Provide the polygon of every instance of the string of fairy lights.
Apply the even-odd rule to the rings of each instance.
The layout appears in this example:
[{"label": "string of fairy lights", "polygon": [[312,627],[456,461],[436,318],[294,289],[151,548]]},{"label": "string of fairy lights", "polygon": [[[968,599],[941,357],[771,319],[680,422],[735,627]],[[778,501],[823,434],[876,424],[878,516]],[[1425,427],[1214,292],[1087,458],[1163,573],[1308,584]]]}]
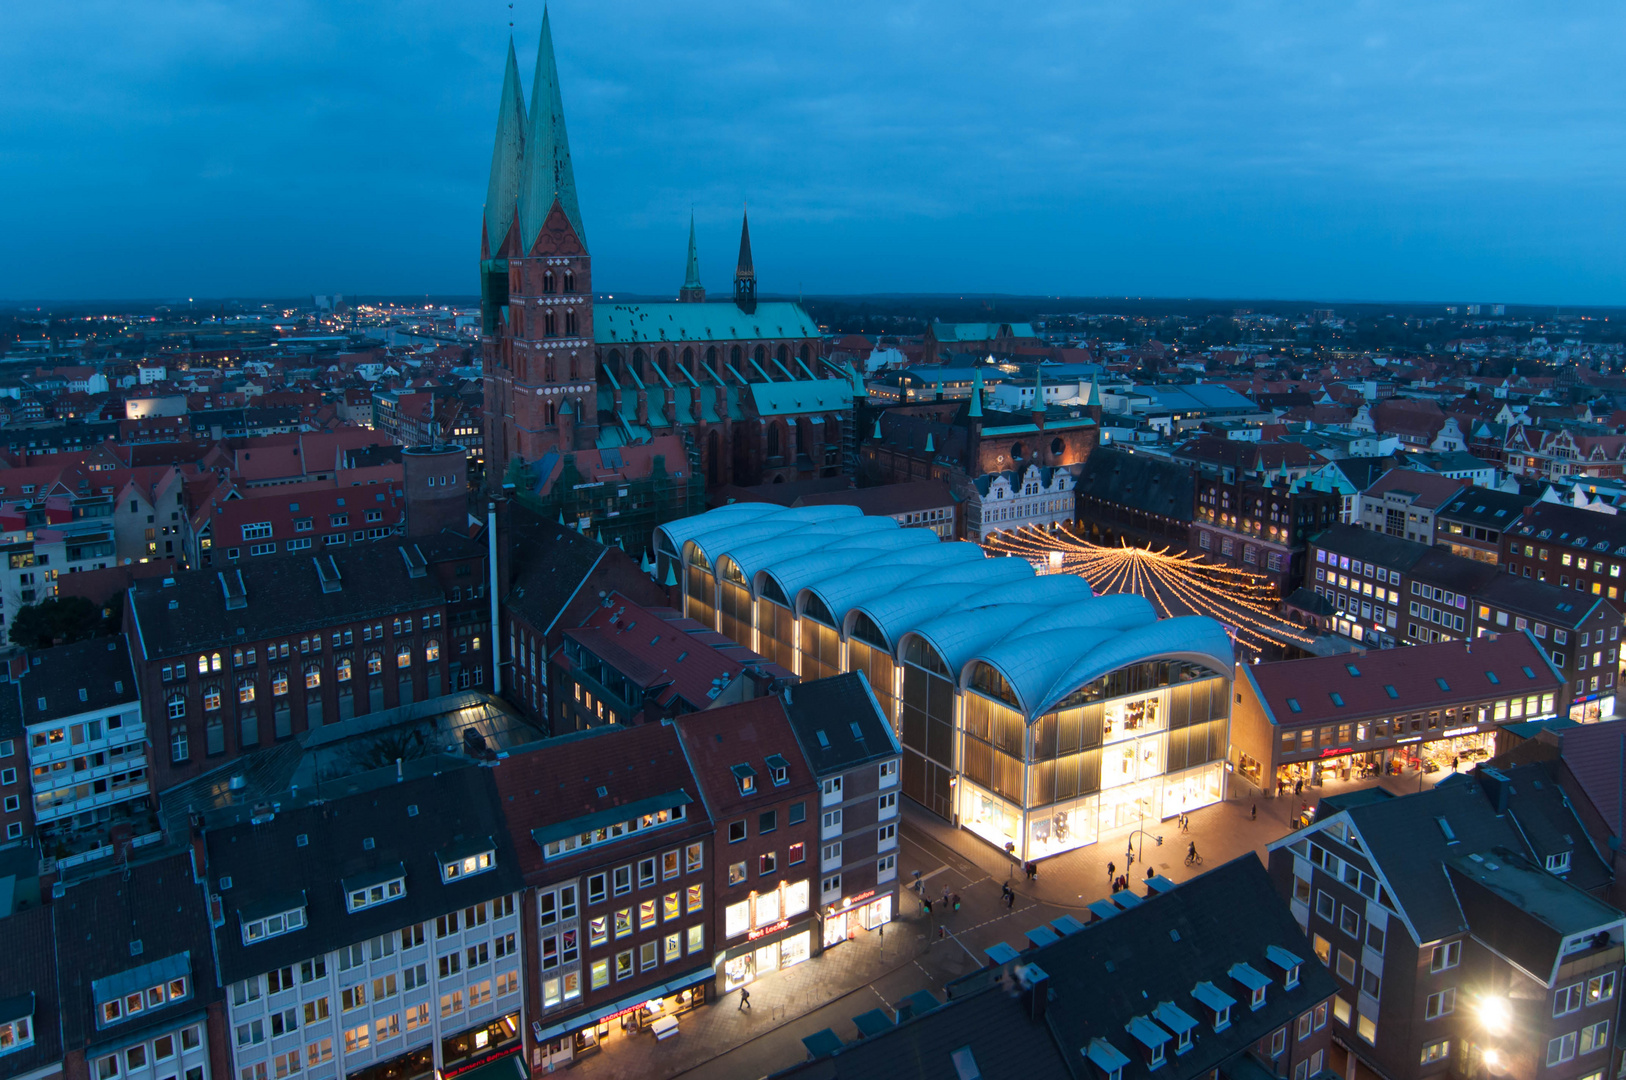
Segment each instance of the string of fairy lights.
[{"label": "string of fairy lights", "polygon": [[1202,557],[1127,546],[1109,547],[1085,541],[1064,528],[1054,531],[1032,525],[990,536],[982,544],[989,553],[1023,558],[1052,572],[1064,572],[1083,577],[1097,594],[1135,593],[1147,598],[1166,616],[1204,614],[1222,623],[1238,642],[1255,650],[1292,644],[1309,645],[1313,639],[1274,613],[1275,597],[1266,578],[1247,571],[1205,562]]}]

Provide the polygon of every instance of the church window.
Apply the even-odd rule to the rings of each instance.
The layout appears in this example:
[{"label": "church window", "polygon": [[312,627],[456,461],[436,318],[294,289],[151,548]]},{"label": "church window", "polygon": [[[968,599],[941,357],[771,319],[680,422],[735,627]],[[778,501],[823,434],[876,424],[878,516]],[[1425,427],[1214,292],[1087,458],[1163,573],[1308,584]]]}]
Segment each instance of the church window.
[{"label": "church window", "polygon": [[730,355],[730,362],[737,366],[741,362],[742,356],[742,349],[737,345],[732,347]]},{"label": "church window", "polygon": [[546,337],[552,337],[557,336],[556,321],[556,314],[552,311],[547,311],[544,315],[544,333]]},{"label": "church window", "polygon": [[555,284],[555,278],[552,270],[544,271],[543,278],[543,292],[546,294],[552,294],[556,291]]},{"label": "church window", "polygon": [[765,346],[759,344],[755,349],[754,357],[757,363],[761,364],[765,362],[767,358],[767,352]]},{"label": "church window", "polygon": [[777,353],[777,358],[781,364],[788,364],[789,360],[789,351],[786,345],[781,344],[778,348]]},{"label": "church window", "polygon": [[573,270],[567,269],[563,273],[563,292],[568,293],[572,293],[576,291],[574,275]]}]

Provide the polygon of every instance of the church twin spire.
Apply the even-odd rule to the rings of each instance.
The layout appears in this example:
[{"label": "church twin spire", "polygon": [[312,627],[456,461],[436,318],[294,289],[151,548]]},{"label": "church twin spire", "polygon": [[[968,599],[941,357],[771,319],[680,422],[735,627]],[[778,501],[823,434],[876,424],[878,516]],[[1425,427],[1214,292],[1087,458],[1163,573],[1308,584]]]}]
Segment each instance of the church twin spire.
[{"label": "church twin spire", "polygon": [[[742,227],[739,256],[735,273],[734,302],[747,314],[754,313],[756,306],[756,285],[749,234],[748,216],[742,214]],[[700,280],[694,218],[692,212],[685,281],[678,297],[679,302],[702,302],[705,298],[705,291]]]},{"label": "church twin spire", "polygon": [[549,16],[545,8],[528,114],[520,88],[517,63],[511,39],[503,86],[485,216],[490,253],[495,256],[512,223],[518,220],[520,251],[529,252],[556,201],[585,249],[585,238],[569,150]]}]

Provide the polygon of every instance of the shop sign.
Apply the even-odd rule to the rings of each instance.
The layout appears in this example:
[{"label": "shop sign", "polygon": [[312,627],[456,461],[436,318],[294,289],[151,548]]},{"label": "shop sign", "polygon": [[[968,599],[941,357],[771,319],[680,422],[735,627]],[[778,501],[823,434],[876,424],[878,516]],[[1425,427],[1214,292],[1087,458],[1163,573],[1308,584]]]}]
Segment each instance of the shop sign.
[{"label": "shop sign", "polygon": [[1328,748],[1324,749],[1319,753],[1318,757],[1325,758],[1353,753],[1353,746],[1341,748]]},{"label": "shop sign", "polygon": [[1397,745],[1421,742],[1423,737],[1421,735],[1417,735],[1397,740]]},{"label": "shop sign", "polygon": [[748,940],[755,940],[761,937],[782,931],[788,927],[790,923],[788,919],[783,919],[777,922],[757,929],[749,932],[748,936]]},{"label": "shop sign", "polygon": [[519,1054],[523,1048],[521,1045],[515,1045],[462,1064],[440,1074],[446,1080],[508,1056]]},{"label": "shop sign", "polygon": [[862,904],[876,895],[877,889],[871,889],[852,897],[844,897],[839,908],[833,908],[827,913],[827,917],[832,917],[846,912]]},{"label": "shop sign", "polygon": [[1444,732],[1443,737],[1448,738],[1477,733],[1478,729],[1477,725],[1470,725],[1468,726],[1448,729]]}]

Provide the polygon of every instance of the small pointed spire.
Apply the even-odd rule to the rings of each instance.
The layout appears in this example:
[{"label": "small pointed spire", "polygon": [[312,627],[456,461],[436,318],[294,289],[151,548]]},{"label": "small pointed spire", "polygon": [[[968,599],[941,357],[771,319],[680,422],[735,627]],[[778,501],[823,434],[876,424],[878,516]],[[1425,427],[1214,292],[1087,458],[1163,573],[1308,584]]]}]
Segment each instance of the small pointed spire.
[{"label": "small pointed spire", "polygon": [[679,302],[703,302],[705,298],[705,291],[700,279],[694,215],[691,210],[691,218],[685,280],[678,296]]},{"label": "small pointed spire", "polygon": [[742,210],[742,229],[739,255],[735,277],[735,303],[747,314],[754,313],[756,306],[756,282],[750,243],[747,211]]},{"label": "small pointed spire", "polygon": [[874,428],[873,438],[878,441],[882,439],[883,435],[879,418],[877,417]]},{"label": "small pointed spire", "polygon": [[641,554],[640,565],[641,572],[649,574],[653,574],[653,565],[650,560],[647,550]]},{"label": "small pointed spire", "polygon": [[969,417],[979,419],[983,416],[982,406],[983,384],[980,366],[974,370],[974,374],[970,400]]},{"label": "small pointed spire", "polygon": [[677,583],[672,565],[669,562],[667,575],[664,583],[667,588],[675,587]]},{"label": "small pointed spire", "polygon": [[930,454],[935,453],[935,449],[933,436],[929,431],[928,433],[925,448],[925,453]]},{"label": "small pointed spire", "polygon": [[1033,412],[1045,412],[1045,406],[1043,397],[1042,366],[1036,364],[1035,373],[1035,394],[1032,408]]},{"label": "small pointed spire", "polygon": [[595,539],[598,544],[602,546],[604,545],[604,540],[601,527],[596,530]]}]

